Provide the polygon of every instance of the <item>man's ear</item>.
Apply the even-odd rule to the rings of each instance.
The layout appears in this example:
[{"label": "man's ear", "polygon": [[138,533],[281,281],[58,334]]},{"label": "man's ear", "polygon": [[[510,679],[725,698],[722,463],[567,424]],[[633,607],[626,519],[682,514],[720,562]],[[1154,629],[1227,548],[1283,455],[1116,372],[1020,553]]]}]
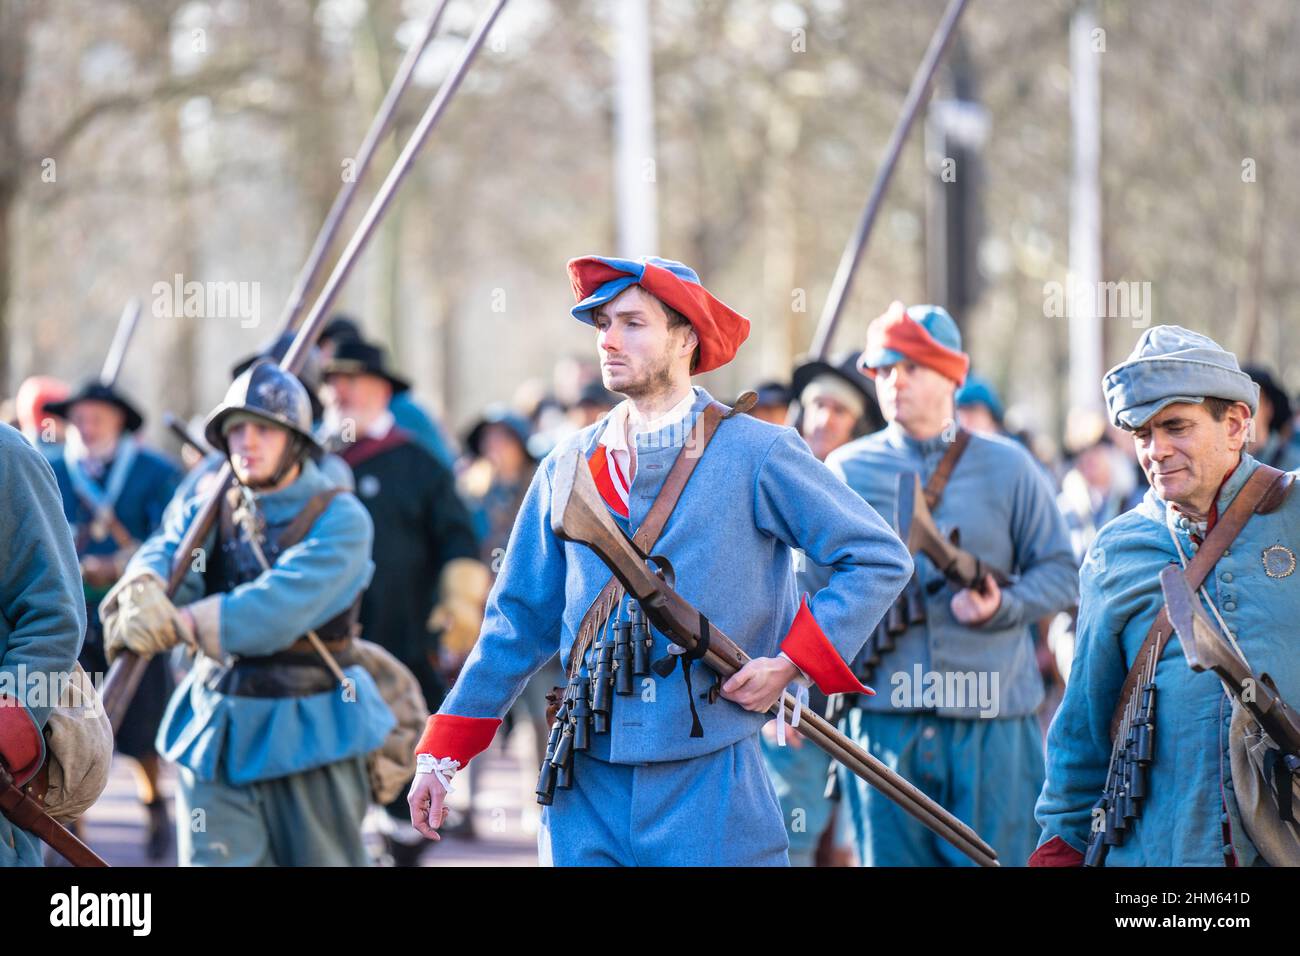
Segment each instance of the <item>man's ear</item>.
[{"label": "man's ear", "polygon": [[698,335],[693,325],[687,324],[687,333],[685,337],[685,343],[687,347],[687,353],[692,353],[699,343]]},{"label": "man's ear", "polygon": [[1230,405],[1225,414],[1225,422],[1230,450],[1235,451],[1239,450],[1246,444],[1254,439],[1254,420],[1248,405],[1239,401]]}]

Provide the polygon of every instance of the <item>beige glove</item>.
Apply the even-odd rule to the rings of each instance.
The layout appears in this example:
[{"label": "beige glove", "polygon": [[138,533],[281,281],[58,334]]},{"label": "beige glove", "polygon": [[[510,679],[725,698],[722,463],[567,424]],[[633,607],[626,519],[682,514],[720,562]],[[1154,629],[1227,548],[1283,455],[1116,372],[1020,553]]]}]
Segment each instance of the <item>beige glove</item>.
[{"label": "beige glove", "polygon": [[152,572],[140,572],[122,580],[106,595],[100,605],[99,612],[103,626],[106,656],[110,663],[125,649],[148,658],[167,650],[182,642],[193,645],[194,639],[192,632],[166,594],[164,582]]},{"label": "beige glove", "polygon": [[448,562],[441,573],[439,589],[440,599],[428,622],[429,629],[442,631],[442,649],[447,658],[463,659],[474,646],[481,628],[487,594],[491,585],[490,571],[481,561],[469,558],[459,558]]}]

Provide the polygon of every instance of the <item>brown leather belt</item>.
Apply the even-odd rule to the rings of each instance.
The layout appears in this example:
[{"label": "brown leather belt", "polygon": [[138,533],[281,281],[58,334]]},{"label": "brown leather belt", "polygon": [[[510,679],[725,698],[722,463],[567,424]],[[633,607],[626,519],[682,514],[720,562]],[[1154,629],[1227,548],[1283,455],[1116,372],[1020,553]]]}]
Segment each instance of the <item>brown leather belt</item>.
[{"label": "brown leather belt", "polygon": [[[310,645],[303,639],[290,648],[271,655],[239,658],[212,685],[217,692],[234,696],[268,698],[310,696],[334,691],[340,686],[333,673]],[[347,668],[358,661],[350,638],[331,645],[330,650],[340,667]],[[306,646],[307,652],[295,650],[299,643]]]}]

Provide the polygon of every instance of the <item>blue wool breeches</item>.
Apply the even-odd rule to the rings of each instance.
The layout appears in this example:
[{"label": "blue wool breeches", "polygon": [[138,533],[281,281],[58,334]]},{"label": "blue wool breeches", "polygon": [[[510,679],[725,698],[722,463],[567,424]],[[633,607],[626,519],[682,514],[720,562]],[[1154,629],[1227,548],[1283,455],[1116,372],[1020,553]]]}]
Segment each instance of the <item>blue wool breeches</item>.
[{"label": "blue wool breeches", "polygon": [[553,805],[543,809],[539,843],[540,862],[560,866],[786,866],[788,844],[777,797],[763,765],[757,733],[707,755],[690,759],[634,765],[612,764],[579,752],[574,755],[573,788],[555,793]]},{"label": "blue wool breeches", "polygon": [[178,767],[177,821],[179,864],[185,866],[369,866],[360,828],[371,796],[365,756],[361,756],[269,780],[234,787],[222,781],[199,781],[187,767]]},{"label": "blue wool breeches", "polygon": [[[1024,866],[1036,846],[1040,831],[1032,814],[1045,775],[1041,731],[1036,716],[988,719],[941,718],[930,713],[883,713],[851,709],[842,727],[857,743],[970,826],[998,853],[1002,866]],[[857,777],[840,767],[841,787],[860,863],[864,866],[941,866],[974,865],[967,857]]]}]

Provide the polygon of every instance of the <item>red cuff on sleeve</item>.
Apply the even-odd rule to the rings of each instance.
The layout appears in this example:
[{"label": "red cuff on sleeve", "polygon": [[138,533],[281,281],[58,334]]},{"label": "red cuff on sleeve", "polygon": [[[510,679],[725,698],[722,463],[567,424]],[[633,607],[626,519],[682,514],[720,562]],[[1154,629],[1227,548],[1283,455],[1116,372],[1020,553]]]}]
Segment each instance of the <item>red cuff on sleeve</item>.
[{"label": "red cuff on sleeve", "polygon": [[459,762],[461,768],[490,745],[497,729],[501,723],[501,719],[475,718],[446,714],[435,714],[428,719],[426,728],[415,750],[416,754],[428,754],[438,758],[449,757]]},{"label": "red cuff on sleeve", "polygon": [[805,593],[795,619],[780,648],[816,685],[824,693],[859,693],[874,695],[875,691],[860,683],[843,660],[838,651],[825,635],[811,613]]},{"label": "red cuff on sleeve", "polygon": [[1081,867],[1084,860],[1084,854],[1072,847],[1059,836],[1055,836],[1038,848],[1028,859],[1028,867]]},{"label": "red cuff on sleeve", "polygon": [[9,695],[0,694],[0,759],[8,769],[19,787],[27,782],[39,769],[44,750],[41,732],[30,715],[17,699]]}]

